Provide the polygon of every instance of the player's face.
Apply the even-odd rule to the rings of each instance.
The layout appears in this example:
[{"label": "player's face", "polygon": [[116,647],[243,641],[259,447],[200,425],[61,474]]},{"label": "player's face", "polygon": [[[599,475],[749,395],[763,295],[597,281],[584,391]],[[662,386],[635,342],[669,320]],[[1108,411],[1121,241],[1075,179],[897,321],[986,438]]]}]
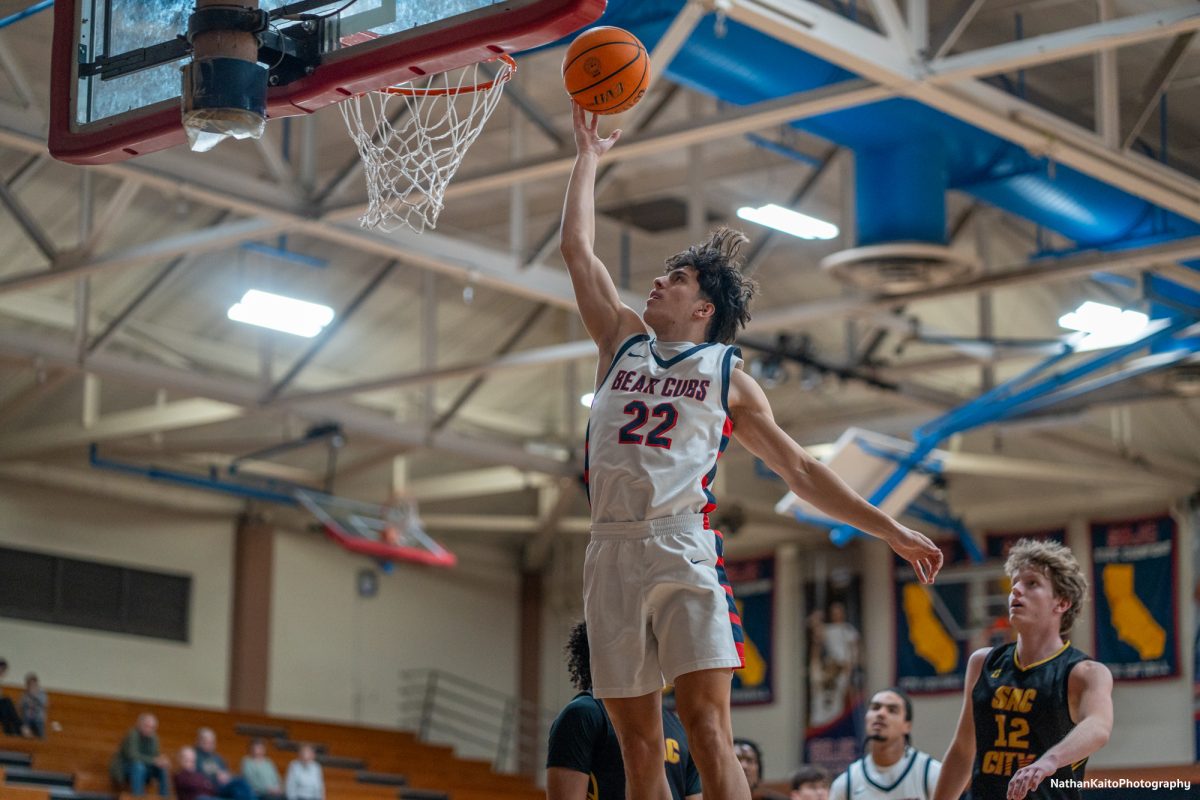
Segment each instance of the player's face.
[{"label": "player's face", "polygon": [[1053,586],[1049,577],[1039,569],[1027,566],[1019,570],[1012,578],[1012,587],[1009,594],[1009,618],[1018,632],[1021,628],[1032,629],[1047,625],[1054,625],[1056,630],[1061,616],[1068,606],[1067,601],[1054,595]]},{"label": "player's face", "polygon": [[679,267],[658,277],[654,281],[647,299],[643,317],[653,328],[655,324],[685,322],[693,317],[696,311],[712,305],[702,297],[695,269],[688,267]]},{"label": "player's face", "polygon": [[882,691],[877,693],[871,698],[866,715],[866,734],[868,738],[889,741],[901,739],[911,731],[911,723],[905,719],[905,705],[903,699],[893,692]]},{"label": "player's face", "polygon": [[751,788],[756,787],[760,781],[760,767],[756,753],[749,745],[740,744],[735,746],[735,754],[745,774],[748,783]]}]

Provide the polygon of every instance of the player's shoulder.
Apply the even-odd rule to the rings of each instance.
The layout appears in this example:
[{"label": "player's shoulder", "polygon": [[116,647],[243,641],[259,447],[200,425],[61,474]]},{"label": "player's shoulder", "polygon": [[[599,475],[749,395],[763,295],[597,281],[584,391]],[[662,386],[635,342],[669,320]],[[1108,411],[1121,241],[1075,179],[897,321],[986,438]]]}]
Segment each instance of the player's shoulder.
[{"label": "player's shoulder", "polygon": [[1080,683],[1089,684],[1106,682],[1111,685],[1113,679],[1110,669],[1103,663],[1086,656],[1071,666],[1069,680],[1073,683]]},{"label": "player's shoulder", "polygon": [[605,713],[599,701],[588,692],[581,692],[565,705],[558,715],[557,720],[585,721],[594,720],[604,721]]},{"label": "player's shoulder", "polygon": [[839,773],[834,779],[831,785],[829,795],[830,800],[845,800],[847,796],[847,771],[854,765],[852,764],[847,766],[846,770]]},{"label": "player's shoulder", "polygon": [[968,662],[968,668],[972,665],[981,666],[997,648],[989,646],[985,646],[977,649],[970,655]]}]

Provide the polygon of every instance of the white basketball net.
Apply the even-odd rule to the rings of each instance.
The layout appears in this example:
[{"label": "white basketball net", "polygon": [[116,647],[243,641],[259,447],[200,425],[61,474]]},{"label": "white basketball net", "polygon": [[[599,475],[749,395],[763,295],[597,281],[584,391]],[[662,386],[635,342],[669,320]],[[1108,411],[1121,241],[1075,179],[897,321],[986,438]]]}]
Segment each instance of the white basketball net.
[{"label": "white basketball net", "polygon": [[459,167],[467,151],[498,104],[503,86],[516,70],[516,62],[503,55],[493,63],[499,66],[494,79],[478,64],[424,78],[417,82],[354,97],[339,106],[364,163],[370,205],[359,221],[364,228],[390,231],[402,223],[420,234],[426,227],[434,228],[443,206],[444,191]]}]

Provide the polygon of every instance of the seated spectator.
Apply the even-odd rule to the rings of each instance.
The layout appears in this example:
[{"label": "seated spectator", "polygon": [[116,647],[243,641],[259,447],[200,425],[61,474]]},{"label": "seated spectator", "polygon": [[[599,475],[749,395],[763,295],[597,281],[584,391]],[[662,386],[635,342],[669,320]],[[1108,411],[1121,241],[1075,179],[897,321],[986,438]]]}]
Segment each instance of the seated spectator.
[{"label": "seated spectator", "polygon": [[135,726],[126,735],[110,763],[110,774],[116,784],[128,787],[131,794],[138,796],[144,795],[147,783],[151,779],[157,781],[160,796],[168,796],[168,779],[169,759],[160,753],[159,742],[157,735],[158,722],[154,714],[144,713],[137,718]]},{"label": "seated spectator", "polygon": [[177,800],[212,800],[217,794],[217,787],[206,775],[197,768],[197,753],[193,748],[184,746],[179,752],[179,768],[173,776],[174,789]]},{"label": "seated spectator", "polygon": [[260,798],[282,797],[281,778],[273,761],[266,756],[267,749],[264,740],[255,738],[250,742],[248,755],[244,756],[241,763],[241,774],[254,792]]},{"label": "seated spectator", "polygon": [[45,738],[48,701],[45,691],[41,688],[37,675],[33,673],[28,673],[25,679],[26,689],[20,700],[20,713],[22,722],[28,735],[40,738]]},{"label": "seated spectator", "polygon": [[225,761],[216,751],[216,734],[209,728],[200,728],[197,732],[195,751],[197,768],[209,778],[217,788],[217,796],[231,800],[254,800],[254,792],[246,781],[230,772]]},{"label": "seated spectator", "polygon": [[[21,719],[11,699],[0,694],[0,729],[5,735],[14,736],[21,735],[22,731]],[[8,668],[8,662],[0,657],[0,683],[1,685]]]},{"label": "seated spectator", "polygon": [[325,794],[322,769],[315,759],[315,751],[312,745],[302,744],[299,750],[299,758],[290,762],[287,772],[286,781],[286,800],[324,800]]},{"label": "seated spectator", "polygon": [[828,774],[823,768],[813,765],[803,765],[795,772],[792,778],[791,800],[828,800],[830,783]]}]

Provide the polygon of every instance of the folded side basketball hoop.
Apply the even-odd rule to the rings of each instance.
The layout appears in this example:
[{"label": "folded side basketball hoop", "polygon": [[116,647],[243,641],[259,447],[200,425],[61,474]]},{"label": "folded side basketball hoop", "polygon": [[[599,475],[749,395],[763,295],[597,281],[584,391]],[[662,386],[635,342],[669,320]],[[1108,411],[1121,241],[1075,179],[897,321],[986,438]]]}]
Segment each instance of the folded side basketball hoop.
[{"label": "folded side basketball hoop", "polygon": [[454,567],[457,562],[456,556],[432,539],[422,528],[415,504],[383,505],[365,503],[298,488],[293,492],[296,502],[316,517],[328,537],[347,550],[374,558],[389,561],[403,561],[441,567]]},{"label": "folded side basketball hoop", "polygon": [[[325,34],[310,43],[319,50],[319,62],[298,77],[273,75],[267,98],[267,117],[306,114],[355,96],[552,42],[595,21],[604,12],[605,0],[447,0],[437,3],[413,3],[408,0],[360,0],[350,5],[341,0],[309,8],[307,18],[319,20]],[[180,110],[180,59],[144,70],[133,63],[184,33],[195,0],[158,0],[105,4],[74,0],[56,0],[51,70],[50,154],[61,160],[81,164],[110,163],[184,143]],[[111,64],[115,56],[125,56],[117,76],[102,77],[98,64]],[[261,7],[273,11],[285,3],[267,0]],[[304,24],[289,18],[288,25]]]}]

